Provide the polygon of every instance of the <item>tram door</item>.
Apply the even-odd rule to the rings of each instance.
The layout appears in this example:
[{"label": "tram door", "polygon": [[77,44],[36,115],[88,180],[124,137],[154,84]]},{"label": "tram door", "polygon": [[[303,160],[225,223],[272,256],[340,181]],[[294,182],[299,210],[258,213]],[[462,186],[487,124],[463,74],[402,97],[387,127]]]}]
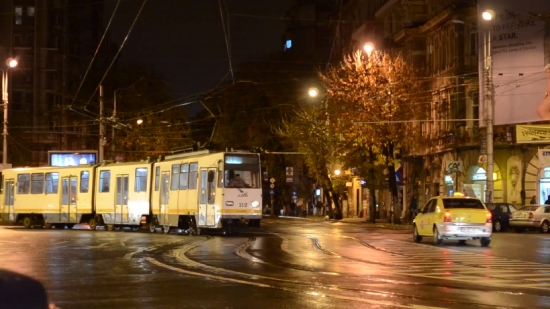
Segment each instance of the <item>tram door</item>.
[{"label": "tram door", "polygon": [[60,218],[60,222],[76,222],[77,218],[77,176],[70,176],[68,177],[63,177],[61,180],[62,191],[61,202]]},{"label": "tram door", "polygon": [[159,196],[160,200],[159,207],[159,225],[169,225],[169,190],[170,172],[166,171],[161,173],[160,184],[161,182],[160,188],[160,192]]},{"label": "tram door", "polygon": [[215,225],[215,206],[214,202],[215,194],[215,184],[216,186],[215,178],[216,170],[214,169],[206,170],[208,169],[201,169],[200,173],[199,182],[199,223],[197,223],[201,226],[210,226]]},{"label": "tram door", "polygon": [[128,197],[129,175],[116,175],[116,186],[115,209],[115,224],[124,224],[128,223],[129,219],[128,201]]},{"label": "tram door", "polygon": [[4,203],[2,211],[2,221],[13,221],[15,220],[13,212],[14,198],[14,183],[15,183],[13,179],[6,179],[4,183]]}]

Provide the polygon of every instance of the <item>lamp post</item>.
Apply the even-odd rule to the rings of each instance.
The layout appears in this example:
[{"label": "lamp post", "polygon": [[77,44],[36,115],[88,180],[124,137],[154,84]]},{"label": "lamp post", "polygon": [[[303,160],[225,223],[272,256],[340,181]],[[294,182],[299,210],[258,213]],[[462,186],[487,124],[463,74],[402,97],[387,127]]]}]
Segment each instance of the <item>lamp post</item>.
[{"label": "lamp post", "polygon": [[[493,95],[492,90],[493,86],[492,81],[492,62],[491,39],[490,27],[486,27],[484,33],[484,63],[485,85],[485,98],[486,120],[487,132],[486,136],[487,142],[486,141],[487,149],[486,190],[485,202],[489,203],[493,201],[494,183],[494,174],[493,139]],[[490,21],[494,18],[495,14],[492,10],[487,10],[482,13],[482,18],[487,21]]]},{"label": "lamp post", "polygon": [[7,142],[8,128],[7,126],[8,122],[8,106],[9,102],[8,93],[8,69],[16,67],[18,63],[17,60],[11,58],[6,61],[7,65],[7,69],[0,69],[2,72],[2,101],[4,112],[3,136],[3,154],[2,161],[3,165],[7,164],[7,150],[8,152]]}]

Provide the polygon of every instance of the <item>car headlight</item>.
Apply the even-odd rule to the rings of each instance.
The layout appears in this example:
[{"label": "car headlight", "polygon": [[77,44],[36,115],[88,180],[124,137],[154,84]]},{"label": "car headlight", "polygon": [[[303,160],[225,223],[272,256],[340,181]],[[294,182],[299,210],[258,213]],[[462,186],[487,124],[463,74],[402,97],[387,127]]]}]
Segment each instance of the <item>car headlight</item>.
[{"label": "car headlight", "polygon": [[261,204],[257,201],[254,201],[251,203],[252,207],[257,207]]}]

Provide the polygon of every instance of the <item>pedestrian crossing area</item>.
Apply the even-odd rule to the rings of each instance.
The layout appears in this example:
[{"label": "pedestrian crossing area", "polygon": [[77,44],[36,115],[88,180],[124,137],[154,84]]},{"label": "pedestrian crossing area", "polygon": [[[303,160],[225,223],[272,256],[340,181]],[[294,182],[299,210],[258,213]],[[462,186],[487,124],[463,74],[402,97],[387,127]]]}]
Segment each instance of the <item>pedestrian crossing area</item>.
[{"label": "pedestrian crossing area", "polygon": [[396,273],[417,277],[448,280],[458,282],[480,284],[486,286],[501,287],[521,289],[533,289],[550,290],[550,265],[491,256],[444,247],[438,247],[395,240],[372,240],[367,243],[371,248],[382,251],[388,254],[387,262],[400,267],[396,269]]}]

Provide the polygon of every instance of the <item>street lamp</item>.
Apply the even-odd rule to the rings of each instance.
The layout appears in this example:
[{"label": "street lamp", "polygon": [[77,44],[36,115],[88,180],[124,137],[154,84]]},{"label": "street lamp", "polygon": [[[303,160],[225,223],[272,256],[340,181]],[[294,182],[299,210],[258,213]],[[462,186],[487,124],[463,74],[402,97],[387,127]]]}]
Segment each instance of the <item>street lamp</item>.
[{"label": "street lamp", "polygon": [[363,48],[366,53],[367,51],[367,55],[370,56],[375,47],[374,48],[374,44],[370,42],[369,42],[365,43],[365,44]]},{"label": "street lamp", "polygon": [[[487,142],[487,168],[486,173],[487,177],[486,182],[486,195],[485,202],[489,203],[493,201],[494,183],[494,177],[493,138],[493,95],[492,90],[493,86],[492,79],[492,62],[491,39],[490,27],[485,27],[484,36],[484,58],[485,80],[485,100],[486,118],[487,132],[486,136]],[[494,18],[495,14],[492,10],[487,10],[482,13],[482,18],[487,21],[490,21]]]},{"label": "street lamp", "polygon": [[312,97],[317,97],[319,93],[318,89],[313,87],[311,88],[309,88],[308,93],[309,96]]},{"label": "street lamp", "polygon": [[7,140],[8,130],[7,126],[8,122],[8,106],[9,102],[8,95],[8,69],[16,67],[18,63],[16,59],[11,58],[6,60],[7,68],[5,70],[1,68],[0,69],[2,72],[2,101],[4,112],[3,136],[3,154],[2,161],[3,165],[7,164]]}]

